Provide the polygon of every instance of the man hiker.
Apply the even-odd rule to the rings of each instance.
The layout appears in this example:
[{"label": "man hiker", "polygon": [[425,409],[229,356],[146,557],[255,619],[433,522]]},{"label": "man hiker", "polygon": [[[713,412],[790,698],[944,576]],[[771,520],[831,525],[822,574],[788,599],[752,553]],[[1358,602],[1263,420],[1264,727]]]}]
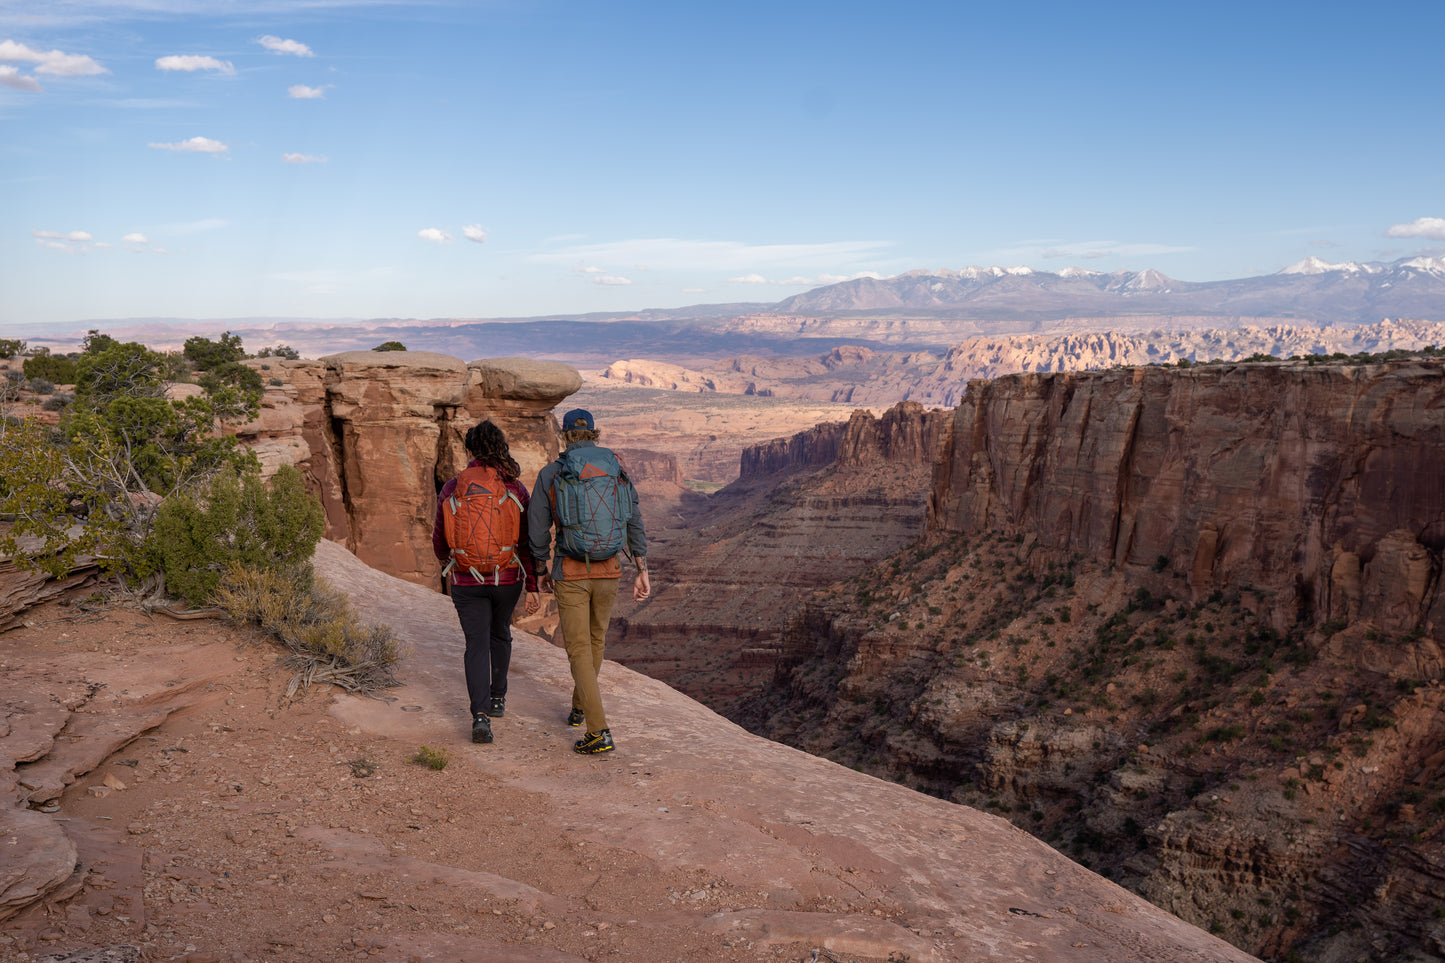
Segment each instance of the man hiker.
[{"label": "man hiker", "polygon": [[[528,532],[540,590],[555,594],[560,625],[574,683],[568,726],[586,725],[585,736],[574,744],[574,751],[584,754],[605,753],[616,748],[603,709],[597,678],[604,659],[605,635],[618,590],[622,554],[630,554],[638,570],[632,597],[640,602],[650,595],[645,535],[636,492],[612,451],[595,443],[600,436],[590,412],[577,408],[563,415],[560,438],[565,447],[560,457],[540,470],[528,507]],[[556,529],[556,554],[552,553],[554,524]]]}]

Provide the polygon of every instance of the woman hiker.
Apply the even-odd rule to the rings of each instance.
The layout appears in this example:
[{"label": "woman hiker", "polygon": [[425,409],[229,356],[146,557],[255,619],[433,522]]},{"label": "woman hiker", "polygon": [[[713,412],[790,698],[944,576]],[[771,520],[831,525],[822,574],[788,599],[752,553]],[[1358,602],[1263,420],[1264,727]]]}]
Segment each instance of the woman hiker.
[{"label": "woman hiker", "polygon": [[533,614],[541,607],[532,555],[529,547],[526,519],[529,494],[519,479],[520,467],[511,454],[503,431],[487,419],[467,431],[464,444],[471,459],[466,469],[443,486],[438,498],[432,538],[435,557],[448,563],[443,574],[449,578],[449,590],[465,639],[464,670],[469,695],[473,743],[492,743],[491,719],[504,716],[512,642],[510,618],[525,588],[525,614]]}]

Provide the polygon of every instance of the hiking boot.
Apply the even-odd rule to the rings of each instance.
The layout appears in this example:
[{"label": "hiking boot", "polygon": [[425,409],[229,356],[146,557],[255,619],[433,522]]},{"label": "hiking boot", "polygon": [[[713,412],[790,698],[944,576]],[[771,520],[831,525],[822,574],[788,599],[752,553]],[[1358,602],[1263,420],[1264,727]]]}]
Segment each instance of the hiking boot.
[{"label": "hiking boot", "polygon": [[574,751],[580,754],[598,754],[611,751],[616,748],[610,733],[610,729],[604,729],[597,733],[587,733],[584,738],[574,743]]},{"label": "hiking boot", "polygon": [[505,712],[505,697],[492,697],[490,701],[490,706],[488,714],[491,718],[499,718],[504,716]]},{"label": "hiking boot", "polygon": [[474,718],[472,726],[472,742],[481,744],[493,742],[493,734],[491,730],[489,716],[480,713]]},{"label": "hiking boot", "polygon": [[582,726],[585,720],[585,713],[582,709],[572,708],[569,713],[566,724],[570,727],[578,727]]}]

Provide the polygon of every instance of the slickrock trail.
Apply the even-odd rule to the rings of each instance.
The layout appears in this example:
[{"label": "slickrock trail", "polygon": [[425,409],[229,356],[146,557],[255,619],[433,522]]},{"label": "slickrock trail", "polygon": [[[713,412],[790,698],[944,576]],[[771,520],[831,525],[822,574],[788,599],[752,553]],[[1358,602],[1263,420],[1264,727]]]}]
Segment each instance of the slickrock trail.
[{"label": "slickrock trail", "polygon": [[[141,629],[54,660],[25,684],[70,687],[70,721],[53,735],[52,780],[62,751],[76,775],[53,815],[11,809],[0,844],[0,894],[11,886],[20,841],[35,841],[40,820],[55,820],[79,851],[81,871],[45,898],[0,923],[0,959],[101,959],[76,953],[110,947],[114,958],[192,961],[377,959],[386,961],[771,960],[813,959],[939,961],[1245,961],[1254,959],[1094,875],[1001,819],[923,795],[751,735],[662,684],[611,663],[604,671],[604,694],[618,751],[584,758],[569,751],[577,732],[562,723],[572,682],[562,650],[517,632],[506,715],[495,722],[496,743],[471,746],[460,665],[461,636],[449,602],[427,589],[378,573],[327,541],[316,552],[317,573],[348,592],[366,617],[390,624],[412,650],[399,673],[405,685],[378,698],[318,694],[276,709],[277,676],[257,653],[159,621],[148,645]],[[15,755],[9,739],[28,728],[17,692],[4,692],[9,729],[0,730],[0,754]],[[451,764],[440,772],[407,763],[421,745],[451,750]],[[22,790],[37,783],[44,757],[14,768]],[[4,643],[5,672],[24,667],[25,644]],[[30,713],[64,714],[57,696],[48,708],[31,700]],[[74,745],[104,748],[83,762]],[[106,677],[128,672],[119,688]]]}]

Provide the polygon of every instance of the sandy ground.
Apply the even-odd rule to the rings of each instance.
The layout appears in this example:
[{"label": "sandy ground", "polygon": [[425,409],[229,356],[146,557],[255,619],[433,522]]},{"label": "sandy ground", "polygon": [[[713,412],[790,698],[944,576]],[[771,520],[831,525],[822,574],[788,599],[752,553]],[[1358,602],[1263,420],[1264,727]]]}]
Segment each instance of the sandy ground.
[{"label": "sandy ground", "polygon": [[[41,960],[101,947],[135,946],[144,960],[206,961],[371,959],[404,960],[811,959],[802,944],[762,949],[690,927],[691,912],[670,927],[657,917],[675,906],[744,909],[768,904],[767,893],[741,891],[706,873],[671,870],[636,854],[577,836],[579,826],[590,822],[583,783],[573,799],[510,787],[488,771],[497,759],[574,766],[588,782],[599,774],[645,781],[649,774],[623,755],[582,759],[569,750],[579,732],[564,725],[565,704],[528,714],[515,710],[495,721],[496,743],[470,744],[460,663],[448,699],[456,708],[444,722],[398,689],[372,700],[377,707],[442,724],[418,736],[368,732],[337,717],[338,702],[360,701],[325,686],[285,701],[289,672],[276,667],[275,652],[249,633],[216,621],[178,622],[110,604],[88,613],[52,602],[26,613],[29,624],[0,637],[0,663],[92,653],[91,680],[109,675],[123,686],[127,665],[165,661],[181,649],[225,670],[185,708],[144,732],[66,790],[57,815],[77,844],[85,874],[82,892],[68,900],[50,899],[0,924],[0,960]],[[423,745],[451,755],[440,772],[412,761]],[[105,689],[79,713],[107,711]]]}]

